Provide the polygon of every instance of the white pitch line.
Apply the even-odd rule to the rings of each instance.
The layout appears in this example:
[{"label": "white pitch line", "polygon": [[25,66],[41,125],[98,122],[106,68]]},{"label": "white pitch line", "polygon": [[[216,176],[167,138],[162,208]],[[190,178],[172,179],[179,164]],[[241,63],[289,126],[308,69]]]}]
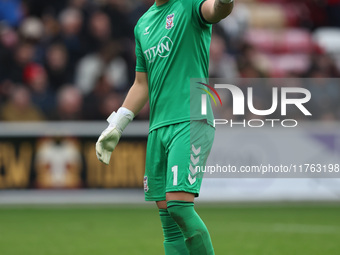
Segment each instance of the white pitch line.
[{"label": "white pitch line", "polygon": [[284,224],[281,223],[273,225],[273,230],[276,232],[281,232],[298,233],[302,233],[321,234],[331,234],[335,233],[340,234],[340,227],[331,226],[327,225],[314,225],[294,224]]},{"label": "white pitch line", "polygon": [[266,232],[285,233],[290,233],[313,234],[340,234],[340,227],[335,226],[323,225],[294,224],[278,223],[270,224],[259,224],[245,223],[243,222],[238,224],[234,222],[229,226],[227,225],[226,229],[233,231],[241,230],[242,231]]}]

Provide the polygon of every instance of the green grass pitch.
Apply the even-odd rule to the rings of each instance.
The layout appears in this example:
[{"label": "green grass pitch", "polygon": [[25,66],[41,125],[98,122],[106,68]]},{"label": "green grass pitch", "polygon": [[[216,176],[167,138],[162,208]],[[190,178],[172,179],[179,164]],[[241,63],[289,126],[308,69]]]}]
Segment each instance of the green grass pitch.
[{"label": "green grass pitch", "polygon": [[[62,206],[28,207],[0,207],[0,255],[109,255],[114,254],[125,255],[157,255],[164,254],[162,244],[163,238],[157,209],[149,206],[129,206],[74,206],[70,207]],[[209,228],[217,255],[340,255],[340,204],[300,205],[296,204],[282,205],[227,205],[198,205],[197,210]]]}]

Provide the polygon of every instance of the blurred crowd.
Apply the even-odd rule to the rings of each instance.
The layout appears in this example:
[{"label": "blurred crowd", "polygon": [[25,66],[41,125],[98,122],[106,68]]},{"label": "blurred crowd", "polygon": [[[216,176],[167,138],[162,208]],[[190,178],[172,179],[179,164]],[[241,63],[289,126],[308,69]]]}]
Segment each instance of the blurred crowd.
[{"label": "blurred crowd", "polygon": [[[139,18],[155,2],[152,0],[0,0],[0,121],[80,120],[103,120],[114,110],[120,106],[134,79],[135,56],[134,51],[134,27]],[[270,1],[236,0],[235,8],[231,16],[214,26],[211,47],[211,58],[209,70],[211,78],[265,78],[269,77],[310,78],[340,77],[340,56],[318,43],[317,30],[323,27],[334,28],[335,35],[340,26],[340,0],[276,0]],[[340,98],[339,83],[326,84],[327,88],[316,86],[311,89],[317,97],[315,102],[326,109],[312,118],[335,120],[340,118]],[[147,119],[149,110],[146,105],[136,119]],[[264,93],[258,96],[259,101],[266,100]],[[319,106],[313,105],[315,109]]]}]

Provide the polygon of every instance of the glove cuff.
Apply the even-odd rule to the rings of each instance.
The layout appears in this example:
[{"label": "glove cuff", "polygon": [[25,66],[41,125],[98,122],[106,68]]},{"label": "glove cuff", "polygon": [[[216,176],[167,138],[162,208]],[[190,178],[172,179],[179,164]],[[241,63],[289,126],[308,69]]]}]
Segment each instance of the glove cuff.
[{"label": "glove cuff", "polygon": [[115,126],[121,134],[123,131],[129,123],[133,120],[134,116],[134,113],[128,109],[124,107],[120,107],[117,112],[112,112],[112,113],[107,119],[109,126]]}]

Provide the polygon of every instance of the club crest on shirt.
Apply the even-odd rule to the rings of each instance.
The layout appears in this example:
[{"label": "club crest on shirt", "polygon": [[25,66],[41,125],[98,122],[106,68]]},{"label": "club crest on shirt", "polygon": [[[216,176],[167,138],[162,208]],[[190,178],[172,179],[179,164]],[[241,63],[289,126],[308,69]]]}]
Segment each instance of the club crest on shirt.
[{"label": "club crest on shirt", "polygon": [[174,25],[174,13],[169,15],[168,15],[166,19],[166,29],[170,30]]}]

